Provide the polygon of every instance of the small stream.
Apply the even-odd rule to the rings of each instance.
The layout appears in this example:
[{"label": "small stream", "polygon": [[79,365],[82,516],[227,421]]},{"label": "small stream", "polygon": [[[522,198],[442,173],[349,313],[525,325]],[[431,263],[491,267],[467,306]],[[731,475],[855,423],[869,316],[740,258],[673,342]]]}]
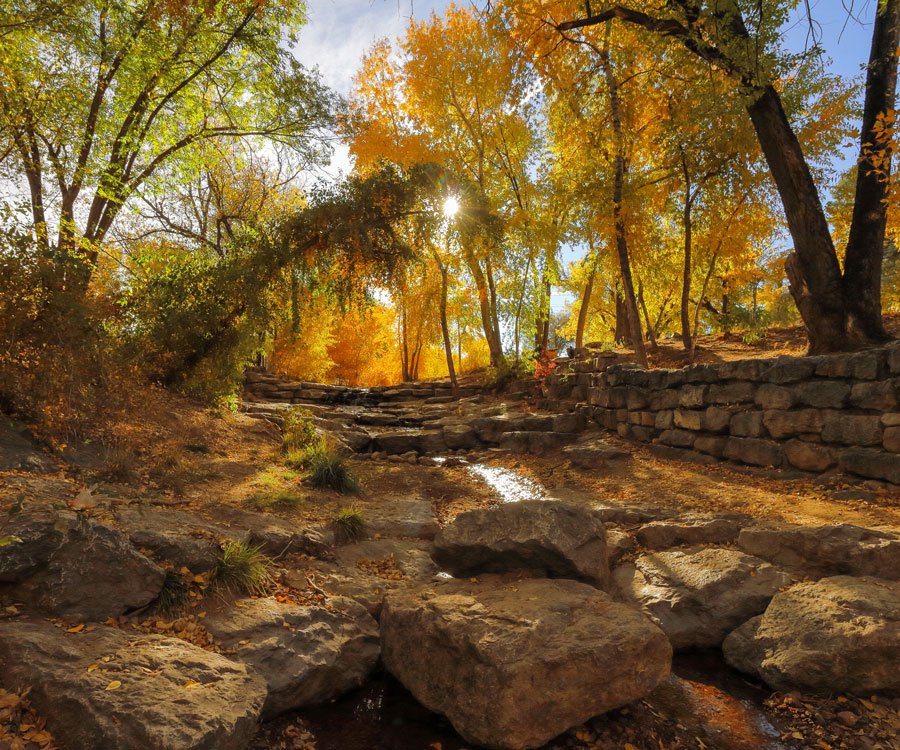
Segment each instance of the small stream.
[{"label": "small stream", "polygon": [[[765,714],[763,702],[770,692],[764,687],[753,683],[727,665],[719,651],[675,655],[670,678],[646,699],[652,713],[682,727],[688,737],[702,740],[702,746],[712,750],[786,750],[778,738],[780,733]],[[279,720],[283,722],[300,719],[313,736],[318,750],[474,750],[474,746],[459,737],[445,718],[422,707],[402,685],[388,674],[380,672],[359,689],[329,704],[301,711]],[[468,472],[487,483],[505,503],[548,498],[549,494],[540,483],[509,469],[477,463],[465,465]],[[546,748],[577,747],[578,743],[570,739],[560,743],[551,742]],[[621,715],[615,721],[625,721]]]}]

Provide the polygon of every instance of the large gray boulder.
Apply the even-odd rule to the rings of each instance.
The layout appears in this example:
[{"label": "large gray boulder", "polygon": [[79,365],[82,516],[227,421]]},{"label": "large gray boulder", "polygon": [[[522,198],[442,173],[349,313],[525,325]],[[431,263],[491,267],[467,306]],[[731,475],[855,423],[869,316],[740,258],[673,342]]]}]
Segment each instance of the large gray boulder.
[{"label": "large gray boulder", "polygon": [[168,563],[177,570],[184,566],[196,574],[211,570],[215,566],[220,555],[220,542],[225,535],[198,514],[182,510],[158,508],[122,509],[115,517],[119,528],[126,533],[134,546],[147,552],[157,561]]},{"label": "large gray boulder", "polygon": [[0,589],[12,597],[51,615],[88,620],[102,620],[145,606],[154,600],[161,590],[165,575],[163,570],[135,549],[124,534],[73,512],[48,510],[20,514],[9,517],[0,529],[0,536],[12,536],[20,540],[0,549]]},{"label": "large gray boulder", "polygon": [[718,647],[731,630],[763,610],[777,591],[792,580],[784,572],[762,560],[733,549],[714,548],[691,548],[679,549],[642,555],[634,563],[620,566],[614,573],[614,580],[625,597],[643,609],[666,633],[676,650]]},{"label": "large gray boulder", "polygon": [[731,633],[724,641],[723,651],[729,664],[742,671],[759,677],[776,690],[798,689],[823,693],[850,693],[867,696],[875,692],[899,693],[900,686],[900,583],[872,577],[837,576],[799,584],[775,596],[763,614],[752,619]]},{"label": "large gray boulder", "polygon": [[46,719],[48,728],[68,750],[244,750],[253,737],[266,693],[265,682],[244,665],[175,638],[143,634],[131,634],[101,626],[94,631],[71,634],[46,623],[9,622],[0,624],[0,681],[7,689],[17,691],[30,689],[29,700]]},{"label": "large gray boulder", "polygon": [[669,674],[672,650],[664,634],[637,610],[616,602],[595,588],[570,580],[529,579],[507,582],[488,576],[477,583],[461,580],[387,594],[382,615],[382,658],[387,669],[427,708],[444,714],[463,737],[479,746],[512,750],[539,747],[563,731],[601,713],[644,697]]},{"label": "large gray boulder", "polygon": [[438,565],[458,576],[526,570],[549,576],[582,579],[604,588],[609,580],[605,525],[599,515],[586,507],[566,502],[532,500],[505,504],[493,508],[471,510],[457,516],[452,523],[442,529],[435,539],[433,556]]},{"label": "large gray boulder", "polygon": [[876,576],[900,581],[900,536],[890,533],[848,524],[837,524],[814,527],[788,526],[772,528],[747,528],[742,530],[738,539],[739,546],[748,552],[782,566],[801,569],[804,573],[816,576],[842,574],[860,576]]},{"label": "large gray boulder", "polygon": [[331,599],[328,607],[283,604],[271,598],[237,600],[234,605],[209,614],[204,621],[205,627],[234,658],[249,665],[266,680],[268,695],[263,708],[263,718],[268,719],[289,710],[324,702],[361,685],[375,666],[380,652],[377,624],[362,606],[348,599]]}]

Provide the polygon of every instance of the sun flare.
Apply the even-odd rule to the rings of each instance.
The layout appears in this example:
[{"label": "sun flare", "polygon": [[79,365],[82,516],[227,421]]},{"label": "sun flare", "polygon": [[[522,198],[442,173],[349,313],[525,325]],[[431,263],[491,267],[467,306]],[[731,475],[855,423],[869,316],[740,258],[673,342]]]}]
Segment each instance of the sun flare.
[{"label": "sun flare", "polygon": [[451,218],[457,214],[460,208],[460,204],[458,198],[454,196],[450,196],[444,201],[443,211],[444,217]]}]

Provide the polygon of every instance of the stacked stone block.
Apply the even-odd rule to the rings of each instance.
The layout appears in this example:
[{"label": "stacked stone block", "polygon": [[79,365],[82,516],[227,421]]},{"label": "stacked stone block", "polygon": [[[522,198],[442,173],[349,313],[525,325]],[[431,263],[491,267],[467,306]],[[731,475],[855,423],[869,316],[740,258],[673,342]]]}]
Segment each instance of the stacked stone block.
[{"label": "stacked stone block", "polygon": [[819,473],[837,469],[864,477],[900,484],[900,345],[855,353],[812,357],[791,357],[694,365],[680,370],[647,370],[629,364],[611,364],[611,358],[601,357],[576,362],[572,372],[555,372],[544,385],[547,399],[575,399],[595,422],[627,439],[661,445],[753,465],[769,467],[789,467]]}]

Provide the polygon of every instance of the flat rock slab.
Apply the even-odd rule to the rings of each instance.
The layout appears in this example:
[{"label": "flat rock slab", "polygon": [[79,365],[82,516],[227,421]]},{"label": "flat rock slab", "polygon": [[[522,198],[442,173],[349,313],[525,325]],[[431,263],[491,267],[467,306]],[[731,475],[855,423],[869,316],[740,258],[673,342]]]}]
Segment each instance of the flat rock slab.
[{"label": "flat rock slab", "polygon": [[0,677],[5,688],[18,691],[30,688],[29,700],[46,719],[48,728],[71,750],[244,750],[253,737],[266,694],[265,682],[246,666],[178,639],[154,635],[131,635],[102,626],[93,631],[71,634],[45,623],[11,622],[0,624]]},{"label": "flat rock slab", "polygon": [[116,522],[119,528],[126,533],[134,546],[147,551],[157,561],[167,562],[177,569],[186,567],[196,574],[213,569],[220,555],[220,543],[223,539],[224,534],[200,515],[186,511],[160,508],[124,509],[116,514]]},{"label": "flat rock slab", "polygon": [[878,692],[897,694],[900,688],[900,582],[870,577],[837,576],[798,584],[775,596],[763,614],[752,619],[730,634],[722,645],[726,660],[735,668],[758,677],[775,689],[787,691],[797,689],[823,693],[845,692],[865,696]]},{"label": "flat rock slab", "polygon": [[42,510],[10,516],[0,529],[0,536],[15,536],[19,541],[0,549],[0,590],[40,611],[58,616],[97,621],[116,616],[147,605],[157,597],[163,585],[165,572],[148,558],[138,552],[121,532],[69,511]]},{"label": "flat rock slab", "polygon": [[889,533],[848,524],[839,524],[814,527],[792,526],[773,528],[747,528],[740,533],[738,544],[744,550],[784,567],[797,568],[808,574],[817,576],[841,574],[859,576],[873,576],[900,581],[900,536]]},{"label": "flat rock slab", "polygon": [[431,501],[421,497],[395,497],[387,495],[381,498],[377,505],[373,504],[367,505],[364,512],[365,518],[365,531],[368,536],[411,538],[429,540],[434,538],[439,528],[434,516]]},{"label": "flat rock slab", "polygon": [[525,571],[555,577],[583,579],[602,588],[609,584],[609,574],[605,525],[598,515],[585,506],[556,501],[530,500],[516,503],[508,503],[493,508],[472,510],[459,514],[452,523],[442,529],[435,539],[433,557],[439,566],[458,576]]},{"label": "flat rock slab", "polygon": [[307,571],[287,573],[291,582],[302,589],[307,585],[306,576],[310,574],[315,584],[329,594],[350,598],[362,605],[375,618],[379,618],[384,596],[387,591],[412,586],[430,581],[439,570],[430,557],[431,544],[421,540],[377,539],[364,541],[335,548],[334,562],[317,562]]},{"label": "flat rock slab", "polygon": [[268,719],[290,710],[325,702],[361,685],[375,666],[380,652],[377,624],[361,605],[346,599],[332,599],[327,607],[282,604],[272,598],[236,600],[233,605],[209,614],[204,620],[205,627],[234,658],[247,664],[265,679],[268,693],[263,709],[263,718]]},{"label": "flat rock slab", "polygon": [[675,649],[718,647],[731,630],[764,610],[777,591],[792,580],[784,572],[761,559],[733,549],[711,547],[703,549],[689,548],[652,553],[638,557],[633,564],[625,564],[615,570],[613,577],[624,596],[642,608],[666,633]]},{"label": "flat rock slab", "polygon": [[591,586],[568,580],[529,579],[507,582],[487,576],[479,582],[456,581],[387,594],[381,620],[383,663],[423,705],[446,716],[464,738],[482,747],[516,750],[539,747],[560,733],[594,716],[644,697],[669,675],[672,650],[664,634],[639,611],[617,602]]},{"label": "flat rock slab", "polygon": [[690,517],[679,519],[654,521],[643,526],[636,533],[637,541],[647,549],[657,550],[682,545],[713,544],[728,544],[736,541],[741,530],[747,521],[743,519],[720,517]]}]

